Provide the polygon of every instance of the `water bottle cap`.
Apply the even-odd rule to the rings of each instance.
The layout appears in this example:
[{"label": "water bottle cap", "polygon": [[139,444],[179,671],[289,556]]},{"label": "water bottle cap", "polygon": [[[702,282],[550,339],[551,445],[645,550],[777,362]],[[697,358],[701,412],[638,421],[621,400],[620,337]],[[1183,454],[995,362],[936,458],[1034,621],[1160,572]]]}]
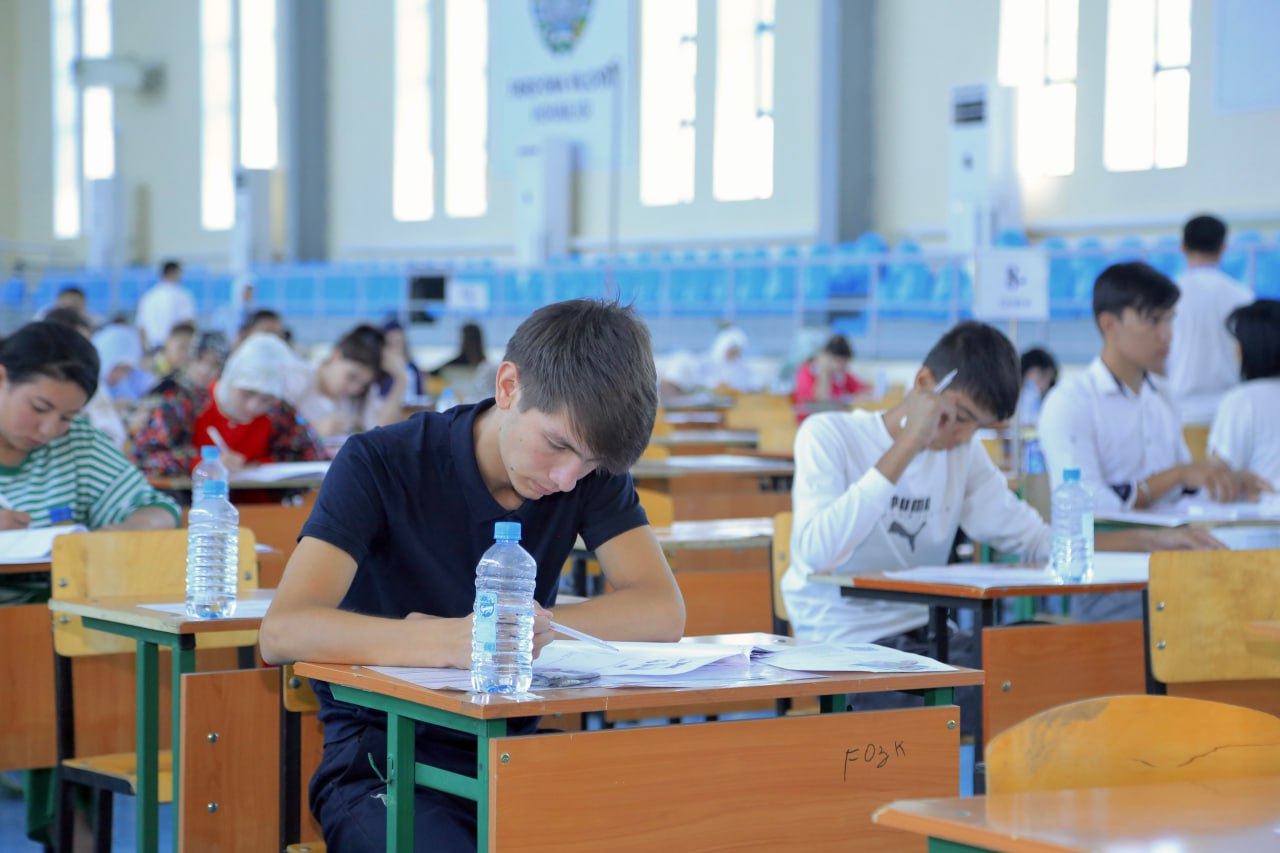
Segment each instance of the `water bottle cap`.
[{"label": "water bottle cap", "polygon": [[1080,482],[1081,478],[1081,471],[1077,468],[1068,468],[1063,470],[1063,482]]},{"label": "water bottle cap", "polygon": [[218,460],[220,456],[220,448],[214,445],[208,445],[201,448],[201,456],[202,460]]},{"label": "water bottle cap", "polygon": [[495,540],[519,541],[521,537],[521,522],[515,522],[505,521],[503,522],[496,522],[494,528],[494,534]]}]

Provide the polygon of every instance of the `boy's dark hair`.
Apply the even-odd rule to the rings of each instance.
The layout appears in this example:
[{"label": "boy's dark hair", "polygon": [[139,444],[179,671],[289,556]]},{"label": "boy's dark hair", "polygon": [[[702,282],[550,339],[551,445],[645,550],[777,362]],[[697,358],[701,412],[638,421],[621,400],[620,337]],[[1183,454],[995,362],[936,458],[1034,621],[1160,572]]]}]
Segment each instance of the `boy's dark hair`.
[{"label": "boy's dark hair", "polygon": [[76,309],[68,307],[51,308],[45,315],[44,321],[71,327],[84,334],[92,329],[92,325],[87,317]]},{"label": "boy's dark hair", "polygon": [[85,290],[77,285],[65,285],[59,289],[58,294],[59,297],[66,294],[76,295],[82,298],[82,299],[87,297]]},{"label": "boy's dark hair", "polygon": [[1020,358],[1021,374],[1024,378],[1029,371],[1036,368],[1053,371],[1055,379],[1060,367],[1053,355],[1044,348],[1034,347],[1023,352]]},{"label": "boy's dark hair", "polygon": [[1124,262],[1108,266],[1096,279],[1093,290],[1093,311],[1096,322],[1105,312],[1120,317],[1126,308],[1131,308],[1141,315],[1172,307],[1180,297],[1179,288],[1165,275],[1144,262]]},{"label": "boy's dark hair", "polygon": [[1226,323],[1227,329],[1239,343],[1241,358],[1241,376],[1244,381],[1280,377],[1280,301],[1269,299],[1261,299],[1251,304],[1239,307],[1228,316]]},{"label": "boy's dark hair", "polygon": [[520,411],[535,409],[553,415],[565,412],[578,437],[600,460],[600,468],[613,474],[628,471],[649,444],[656,416],[657,380],[649,330],[632,308],[617,303],[590,299],[577,299],[547,305],[526,318],[509,340],[504,358],[519,367]]},{"label": "boy's dark hair", "polygon": [[1005,335],[990,325],[975,321],[964,321],[949,330],[930,350],[923,363],[938,383],[954,370],[956,375],[949,388],[966,392],[977,405],[988,411],[999,421],[1005,420],[1015,413],[1021,386],[1017,351]]},{"label": "boy's dark hair", "polygon": [[176,335],[189,335],[194,336],[196,332],[196,327],[194,323],[190,321],[180,321],[171,327],[169,333],[169,337]]},{"label": "boy's dark hair", "polygon": [[335,350],[342,358],[350,360],[369,368],[374,374],[376,382],[383,377],[382,361],[385,336],[382,331],[371,325],[361,324],[344,335],[336,344]]},{"label": "boy's dark hair", "polygon": [[1225,247],[1228,230],[1227,225],[1219,218],[1206,214],[1201,214],[1190,219],[1184,224],[1182,241],[1183,247],[1187,250],[1204,254],[1219,255]]},{"label": "boy's dark hair", "polygon": [[240,327],[239,332],[240,336],[246,336],[260,323],[266,321],[272,321],[283,322],[281,315],[275,310],[267,308],[261,308],[252,312]]},{"label": "boy's dark hair", "polygon": [[835,357],[851,360],[854,356],[854,351],[852,345],[844,335],[837,334],[829,338],[823,347],[823,351]]},{"label": "boy's dark hair", "polygon": [[475,323],[465,323],[460,330],[460,356],[467,365],[477,366],[485,361],[486,357],[483,339],[483,333],[481,327]]},{"label": "boy's dark hair", "polygon": [[41,376],[64,382],[73,382],[85,392],[87,400],[97,391],[100,365],[98,354],[92,343],[72,327],[49,321],[29,323],[15,331],[0,347],[0,363],[5,369],[7,382],[15,385],[30,382]]},{"label": "boy's dark hair", "polygon": [[161,266],[161,278],[167,278],[176,273],[181,273],[182,267],[179,261],[172,259],[166,259]]},{"label": "boy's dark hair", "polygon": [[199,359],[205,354],[211,352],[217,354],[224,362],[230,352],[230,345],[225,334],[220,331],[206,331],[198,336],[193,352],[194,358]]}]

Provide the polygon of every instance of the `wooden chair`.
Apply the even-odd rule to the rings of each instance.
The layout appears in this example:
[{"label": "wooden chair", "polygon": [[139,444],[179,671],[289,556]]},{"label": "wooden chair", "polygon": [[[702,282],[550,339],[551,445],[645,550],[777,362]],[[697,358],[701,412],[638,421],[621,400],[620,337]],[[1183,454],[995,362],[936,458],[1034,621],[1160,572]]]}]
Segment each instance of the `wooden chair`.
[{"label": "wooden chair", "polygon": [[987,675],[983,695],[983,730],[985,742],[1032,715],[1071,702],[1100,696],[1145,693],[1142,622],[1134,621],[1060,625],[1024,625],[983,629],[982,642],[982,668]]},{"label": "wooden chair", "polygon": [[790,459],[794,457],[794,449],[797,430],[797,424],[793,421],[779,425],[770,425],[759,428],[756,450],[759,455],[781,457]]},{"label": "wooden chair", "polygon": [[988,790],[990,794],[1199,781],[1280,774],[1280,718],[1251,709],[1220,703],[1174,697],[1137,695],[1094,698],[1040,712],[993,739],[986,752]]},{"label": "wooden chair", "polygon": [[793,516],[792,512],[782,512],[775,515],[775,519],[771,557],[771,577],[773,624],[773,633],[786,636],[790,631],[785,602],[781,590],[781,580],[790,563],[790,544]]},{"label": "wooden chair", "polygon": [[[113,793],[135,794],[137,781],[132,722],[135,718],[133,656],[119,654],[136,651],[133,640],[84,628],[79,617],[60,615],[54,620],[53,631],[57,744],[59,829],[65,846],[70,844],[72,786],[84,786],[95,790],[98,817],[94,832],[99,844],[109,843],[111,831],[111,798]],[[52,595],[55,600],[153,595],[176,601],[185,598],[186,529],[162,531],[122,531],[65,535],[55,541],[52,557]],[[76,695],[71,660],[108,655],[118,675],[109,682],[113,689],[97,691],[87,698],[100,717],[103,707],[115,708],[112,730],[105,739],[102,732],[84,732],[77,726]],[[256,631],[202,634],[197,648],[223,650],[214,660],[207,652],[197,664],[227,668],[236,666],[237,658],[232,648],[256,644]],[[242,528],[239,539],[239,590],[246,591],[258,588],[254,533]],[[172,752],[161,751],[159,792],[163,802],[172,792]],[[102,755],[84,755],[86,741],[100,746],[106,739],[116,750]],[[161,710],[160,743],[170,735],[163,723],[171,716]],[[162,675],[161,707],[167,704],[165,686],[172,680]]]},{"label": "wooden chair", "polygon": [[1162,551],[1151,556],[1148,594],[1149,642],[1147,651],[1152,675],[1172,695],[1229,702],[1280,715],[1280,657],[1270,652],[1267,641],[1248,631],[1249,622],[1280,619],[1280,550],[1250,551]]},{"label": "wooden chair", "polygon": [[1183,429],[1183,436],[1191,455],[1192,460],[1196,462],[1203,461],[1207,458],[1207,445],[1209,433],[1209,425],[1185,425]]},{"label": "wooden chair", "polygon": [[311,505],[288,505],[264,503],[238,505],[241,526],[253,531],[256,542],[271,547],[271,551],[259,555],[259,586],[263,588],[278,588],[285,567],[297,544],[297,538],[311,511]]},{"label": "wooden chair", "polygon": [[302,853],[322,853],[326,847],[321,841],[300,841],[304,838],[320,838],[320,828],[308,807],[307,786],[320,761],[323,747],[323,728],[317,717],[319,703],[308,678],[296,675],[292,665],[284,665],[280,671],[280,747],[279,778],[282,792],[280,822],[282,838],[287,850]]}]

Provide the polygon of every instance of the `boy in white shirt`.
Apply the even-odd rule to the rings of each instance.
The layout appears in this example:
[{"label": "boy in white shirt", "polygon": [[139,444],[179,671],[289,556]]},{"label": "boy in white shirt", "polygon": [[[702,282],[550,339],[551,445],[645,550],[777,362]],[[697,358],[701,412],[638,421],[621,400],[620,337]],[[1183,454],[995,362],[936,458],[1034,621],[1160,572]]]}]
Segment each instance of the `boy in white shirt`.
[{"label": "boy in white shirt", "polygon": [[[791,564],[781,583],[788,614],[797,638],[808,641],[877,642],[921,653],[926,649],[921,631],[929,617],[924,606],[842,597],[838,588],[810,581],[813,573],[855,574],[946,563],[958,529],[963,528],[970,537],[1035,562],[1047,563],[1053,534],[1035,510],[1017,498],[974,434],[1014,414],[1021,385],[1018,355],[1004,334],[984,323],[963,322],[947,333],[929,352],[906,399],[886,412],[832,412],[808,417],[796,437]],[[1099,550],[1148,550],[1215,546],[1214,539],[1201,531],[1164,530],[1099,533],[1096,540]],[[939,395],[933,392],[939,378],[957,372],[949,387]],[[953,661],[976,664],[961,653],[950,656]]]},{"label": "boy in white shirt", "polygon": [[1222,395],[1239,383],[1233,342],[1225,327],[1225,320],[1232,310],[1253,301],[1253,292],[1221,270],[1220,265],[1227,238],[1227,225],[1212,215],[1200,215],[1188,220],[1183,229],[1182,249],[1189,267],[1178,279],[1180,294],[1177,311],[1173,318],[1172,340],[1168,358],[1168,384],[1185,423],[1208,424]]},{"label": "boy in white shirt", "polygon": [[1237,309],[1228,318],[1227,327],[1238,345],[1240,374],[1245,383],[1226,394],[1219,406],[1208,438],[1208,450],[1212,457],[1233,468],[1253,471],[1273,484],[1280,482],[1280,410],[1280,301],[1265,299]]}]

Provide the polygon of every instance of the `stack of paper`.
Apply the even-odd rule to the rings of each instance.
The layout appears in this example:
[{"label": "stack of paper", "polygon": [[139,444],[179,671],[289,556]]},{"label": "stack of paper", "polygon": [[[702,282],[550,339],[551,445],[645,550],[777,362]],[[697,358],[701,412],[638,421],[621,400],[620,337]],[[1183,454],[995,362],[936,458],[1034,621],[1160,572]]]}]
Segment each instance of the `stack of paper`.
[{"label": "stack of paper", "polygon": [[87,532],[87,528],[81,525],[64,525],[60,526],[0,531],[0,564],[44,563],[50,561],[54,538],[69,533]]},{"label": "stack of paper", "polygon": [[[969,564],[962,563],[944,566],[926,566],[888,572],[886,576],[901,580],[972,587],[983,589],[1007,587],[1054,585],[1058,581],[1047,568],[1001,566],[997,564]],[[1093,583],[1128,583],[1146,582],[1148,577],[1149,554],[1128,552],[1096,552],[1094,559]]]},{"label": "stack of paper", "polygon": [[248,467],[236,473],[233,478],[236,482],[261,483],[268,483],[295,479],[322,480],[330,466],[331,462],[327,460],[321,461],[271,463]]}]

